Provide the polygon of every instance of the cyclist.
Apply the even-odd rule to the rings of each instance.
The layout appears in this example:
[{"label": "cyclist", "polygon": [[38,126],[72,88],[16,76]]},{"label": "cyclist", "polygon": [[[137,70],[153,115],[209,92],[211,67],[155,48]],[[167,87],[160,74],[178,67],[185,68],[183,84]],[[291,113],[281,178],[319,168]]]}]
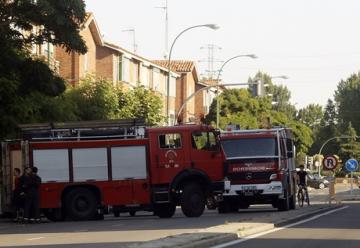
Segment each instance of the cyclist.
[{"label": "cyclist", "polygon": [[305,191],[305,199],[308,203],[309,205],[309,197],[307,187],[307,182],[306,184],[307,178],[307,174],[308,174],[304,169],[304,165],[299,165],[300,171],[297,172],[297,177],[299,189],[299,191],[301,186]]}]

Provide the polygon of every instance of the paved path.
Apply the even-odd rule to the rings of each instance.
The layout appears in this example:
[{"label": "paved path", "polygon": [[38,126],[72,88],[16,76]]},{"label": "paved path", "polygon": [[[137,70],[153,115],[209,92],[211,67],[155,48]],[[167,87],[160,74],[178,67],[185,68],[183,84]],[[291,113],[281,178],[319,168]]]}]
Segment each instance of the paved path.
[{"label": "paved path", "polygon": [[[144,212],[135,217],[129,217],[126,213],[118,219],[108,215],[104,221],[67,222],[57,223],[50,222],[39,224],[32,224],[24,225],[12,223],[9,221],[0,220],[0,247],[32,247],[30,246],[63,248],[72,247],[76,248],[85,247],[93,248],[102,247],[126,247],[130,244],[138,245],[138,243],[186,233],[232,233],[239,228],[246,228],[258,225],[264,226],[314,210],[327,206],[326,202],[328,189],[322,190],[310,190],[312,206],[287,212],[279,212],[267,205],[251,207],[250,209],[230,214],[220,215],[215,211],[206,211],[202,217],[198,218],[188,218],[184,217],[179,208],[173,218],[169,219],[161,219],[148,213]],[[360,195],[360,191],[356,193]]]}]

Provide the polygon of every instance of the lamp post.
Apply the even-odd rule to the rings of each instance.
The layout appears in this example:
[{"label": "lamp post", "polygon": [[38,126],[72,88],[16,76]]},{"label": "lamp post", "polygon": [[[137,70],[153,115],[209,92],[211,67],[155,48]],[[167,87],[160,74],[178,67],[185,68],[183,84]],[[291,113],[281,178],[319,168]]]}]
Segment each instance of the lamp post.
[{"label": "lamp post", "polygon": [[220,27],[215,24],[203,24],[201,25],[197,25],[189,27],[180,32],[175,38],[171,45],[168,57],[168,67],[167,88],[167,98],[166,115],[168,125],[169,123],[169,118],[170,120],[169,112],[169,108],[170,98],[169,100],[170,94],[170,80],[171,74],[170,76],[171,62],[171,56],[174,45],[178,38],[184,33],[189,30],[196,28],[202,27],[206,27],[214,30],[219,29],[219,28]]},{"label": "lamp post", "polygon": [[223,63],[218,72],[217,79],[216,78],[217,87],[216,94],[217,98],[217,102],[216,107],[217,105],[216,120],[216,128],[219,128],[219,115],[220,109],[219,102],[219,81],[220,75],[225,65],[229,62],[235,59],[242,57],[248,57],[254,59],[255,59],[258,57],[254,54],[247,54],[243,55],[238,55],[230,58]]}]

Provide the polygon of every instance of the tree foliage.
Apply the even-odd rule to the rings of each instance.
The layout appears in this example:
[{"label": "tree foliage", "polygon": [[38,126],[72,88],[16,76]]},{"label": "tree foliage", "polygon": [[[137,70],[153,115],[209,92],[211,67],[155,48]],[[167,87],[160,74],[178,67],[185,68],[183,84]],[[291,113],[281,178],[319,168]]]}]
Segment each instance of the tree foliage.
[{"label": "tree foliage", "polygon": [[162,101],[154,92],[139,85],[130,90],[126,90],[121,87],[113,86],[112,82],[107,80],[95,78],[90,76],[82,80],[78,86],[74,87],[69,87],[68,89],[62,98],[66,106],[62,109],[67,109],[76,120],[95,120],[118,119],[141,118],[145,119],[146,123],[150,125],[158,124],[163,121],[162,110]]},{"label": "tree foliage", "polygon": [[[298,151],[306,152],[312,143],[312,131],[304,124],[289,117],[287,113],[275,110],[271,104],[271,100],[267,97],[258,97],[254,98],[248,89],[228,89],[219,95],[220,99],[220,128],[224,130],[227,124],[239,124],[242,129],[264,128],[268,127],[268,120],[270,119],[272,126],[287,126],[293,129],[296,144]],[[216,119],[216,98],[211,105],[209,114],[206,117],[206,123],[214,123]]]},{"label": "tree foliage", "polygon": [[355,130],[352,126],[351,121],[343,132],[344,137],[345,136],[349,136],[350,138],[345,140],[345,142],[342,142],[340,146],[339,156],[341,157],[343,161],[345,161],[351,158],[355,158],[359,159],[360,157],[360,144],[357,140],[357,134]]},{"label": "tree foliage", "polygon": [[360,112],[359,108],[360,98],[360,72],[352,75],[346,80],[341,80],[337,87],[337,89],[335,92],[335,99],[337,107],[338,116],[342,123],[346,125],[351,122],[353,126],[357,133],[360,133]]},{"label": "tree foliage", "polygon": [[322,108],[322,106],[318,104],[310,104],[307,106],[299,110],[297,115],[297,119],[306,125],[312,128],[318,127],[319,126],[324,114]]},{"label": "tree foliage", "polygon": [[[29,52],[32,44],[41,44],[48,42],[65,47],[68,51],[73,50],[79,52],[86,52],[86,47],[79,33],[79,25],[85,20],[85,6],[83,0],[60,1],[52,0],[48,1],[42,0],[35,1],[27,0],[16,0],[12,1],[0,0],[0,106],[1,104],[0,113],[2,120],[0,124],[0,138],[13,137],[17,124],[21,123],[38,122],[46,119],[50,119],[54,118],[53,111],[49,109],[50,105],[56,107],[57,98],[65,89],[64,81],[53,73],[45,62],[31,56]],[[39,28],[38,32],[32,32],[34,26]]]}]

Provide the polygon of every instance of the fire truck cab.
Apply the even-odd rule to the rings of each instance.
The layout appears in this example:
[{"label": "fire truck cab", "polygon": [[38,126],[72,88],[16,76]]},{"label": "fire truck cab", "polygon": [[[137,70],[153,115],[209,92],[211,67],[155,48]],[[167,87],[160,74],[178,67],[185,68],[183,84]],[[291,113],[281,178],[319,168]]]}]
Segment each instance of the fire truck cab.
[{"label": "fire truck cab", "polygon": [[128,211],[131,215],[140,210],[153,211],[155,215],[165,218],[173,216],[177,205],[181,206],[183,213],[189,217],[198,217],[203,213],[207,197],[213,194],[221,193],[223,188],[222,153],[220,152],[219,135],[212,127],[203,125],[185,125],[170,127],[156,127],[148,128],[141,122],[133,120],[113,121],[39,124],[25,125],[20,126],[22,133],[22,140],[2,142],[2,211],[10,211],[13,174],[13,169],[17,167],[22,170],[28,166],[37,166],[42,180],[40,196],[41,200],[40,206],[45,216],[51,220],[58,221],[68,218],[75,220],[87,220],[103,216],[103,211],[111,208],[115,216],[119,216],[120,212]]},{"label": "fire truck cab", "polygon": [[225,186],[223,200],[219,202],[218,211],[221,213],[236,211],[240,208],[246,209],[253,204],[270,204],[274,207],[284,211],[295,208],[296,194],[296,176],[294,155],[295,149],[291,130],[287,128],[271,128],[273,129],[243,130],[226,131],[221,133],[221,144],[225,158],[224,168]]}]

